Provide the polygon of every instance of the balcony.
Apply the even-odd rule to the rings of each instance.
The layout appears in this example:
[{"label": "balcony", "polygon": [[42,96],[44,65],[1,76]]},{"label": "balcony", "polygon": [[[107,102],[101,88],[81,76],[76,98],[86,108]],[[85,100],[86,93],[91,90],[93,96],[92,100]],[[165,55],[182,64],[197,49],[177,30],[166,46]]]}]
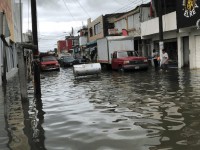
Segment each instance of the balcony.
[{"label": "balcony", "polygon": [[[141,24],[141,35],[142,37],[150,35],[157,34],[159,33],[159,21],[158,17],[153,19],[152,19],[148,21],[146,21],[142,23]],[[163,16],[163,32],[165,32],[177,30],[177,29],[176,12],[174,12],[164,15]]]}]

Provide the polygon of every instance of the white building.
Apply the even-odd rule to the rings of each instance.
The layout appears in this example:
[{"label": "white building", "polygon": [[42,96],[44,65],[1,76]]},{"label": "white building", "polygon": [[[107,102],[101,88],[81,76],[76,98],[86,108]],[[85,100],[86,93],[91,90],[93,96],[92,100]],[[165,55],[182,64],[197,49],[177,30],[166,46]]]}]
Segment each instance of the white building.
[{"label": "white building", "polygon": [[189,7],[184,7],[190,2],[185,1],[184,5],[183,2],[184,1],[178,0],[177,7],[177,19],[178,35],[177,40],[178,38],[178,56],[179,68],[187,66],[189,66],[190,69],[195,69],[200,68],[200,1],[194,1],[194,5],[191,5],[191,6],[190,10]]}]

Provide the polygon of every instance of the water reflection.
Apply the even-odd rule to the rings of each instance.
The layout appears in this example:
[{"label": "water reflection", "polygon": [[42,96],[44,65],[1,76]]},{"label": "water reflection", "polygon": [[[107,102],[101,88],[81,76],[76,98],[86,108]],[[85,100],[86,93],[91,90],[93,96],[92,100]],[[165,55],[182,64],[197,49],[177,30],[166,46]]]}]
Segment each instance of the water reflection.
[{"label": "water reflection", "polygon": [[7,148],[3,147],[1,148],[4,149],[26,149],[30,149],[27,136],[25,135],[23,131],[24,125],[24,118],[22,105],[19,94],[19,85],[17,81],[18,77],[16,77],[12,80],[7,82],[7,86],[4,86],[4,88],[3,92],[1,96],[4,100],[3,104],[4,108],[4,113],[3,111],[4,116],[3,123],[5,126],[2,128],[0,129],[5,129],[4,133],[5,132],[6,132],[9,139],[9,140],[6,145]]},{"label": "water reflection", "polygon": [[59,72],[47,72],[42,74],[41,84],[42,94],[41,100],[33,98],[33,89],[30,85],[29,92],[29,104],[23,104],[24,124],[24,129],[22,135],[27,137],[30,149],[67,150],[146,150],[168,150],[172,149],[179,150],[200,150],[200,106],[200,70],[179,70],[173,69],[168,72],[155,72],[154,69],[146,71],[132,72],[123,73],[114,71],[104,72],[98,77],[94,76],[90,77],[75,79],[71,68],[63,69]]},{"label": "water reflection", "polygon": [[29,103],[24,104],[23,106],[25,121],[25,126],[24,131],[27,136],[29,140],[29,143],[31,147],[31,149],[35,150],[39,150],[39,149],[43,150],[47,149],[45,147],[44,141],[45,142],[44,130],[42,126],[42,125],[44,121],[44,115],[42,99],[39,97],[34,97],[33,95],[34,91],[32,86],[30,86],[28,91],[29,93]]},{"label": "water reflection", "polygon": [[[97,78],[88,78],[74,79],[71,69],[66,69],[57,74],[46,76],[43,81],[44,85],[43,89],[45,94],[43,98],[46,107],[44,109],[47,114],[44,119],[49,123],[44,123],[44,129],[47,137],[45,142],[48,149],[128,149],[186,149],[190,148],[195,149],[199,149],[199,132],[196,132],[199,122],[192,124],[194,117],[190,118],[185,113],[187,112],[186,107],[190,108],[192,115],[195,109],[191,110],[192,106],[198,105],[198,96],[200,92],[198,87],[200,83],[194,82],[199,74],[197,71],[194,77],[193,72],[182,70],[173,70],[167,73],[150,71],[146,72],[121,73],[117,72],[103,72],[101,76]],[[52,141],[59,141],[59,148],[57,143]],[[191,105],[191,101],[196,104]],[[190,101],[187,100],[190,96]]]}]

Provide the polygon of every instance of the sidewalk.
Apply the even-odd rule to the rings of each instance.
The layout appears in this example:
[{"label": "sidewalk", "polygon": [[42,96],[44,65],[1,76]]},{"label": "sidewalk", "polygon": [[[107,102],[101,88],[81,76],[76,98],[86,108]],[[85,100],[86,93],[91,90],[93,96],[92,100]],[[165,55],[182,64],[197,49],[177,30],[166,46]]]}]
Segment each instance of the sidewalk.
[{"label": "sidewalk", "polygon": [[0,91],[0,149],[6,150],[8,147],[14,150],[20,149],[21,150],[26,150],[30,149],[28,146],[28,139],[24,133],[23,128],[24,130],[24,116],[21,99],[20,94],[19,81],[18,74],[16,74],[13,78],[9,79],[6,86],[5,91],[1,88]]},{"label": "sidewalk", "polygon": [[0,85],[0,149],[6,150],[9,148],[6,148],[9,141],[8,134],[8,132],[6,130],[5,115],[4,112],[5,112],[4,103],[4,95],[2,87]]}]

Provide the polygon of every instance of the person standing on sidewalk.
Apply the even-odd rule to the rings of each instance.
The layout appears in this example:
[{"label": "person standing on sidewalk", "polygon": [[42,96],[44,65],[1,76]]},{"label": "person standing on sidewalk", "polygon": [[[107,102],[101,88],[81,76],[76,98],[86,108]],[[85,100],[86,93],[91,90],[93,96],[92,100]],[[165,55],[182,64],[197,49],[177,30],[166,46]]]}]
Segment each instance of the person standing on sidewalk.
[{"label": "person standing on sidewalk", "polygon": [[159,66],[158,59],[158,51],[157,53],[155,49],[153,49],[153,53],[152,56],[154,64],[155,70],[157,70]]},{"label": "person standing on sidewalk", "polygon": [[164,48],[162,51],[162,56],[161,65],[161,69],[165,70],[166,72],[168,68],[168,58],[169,60],[168,54]]}]

